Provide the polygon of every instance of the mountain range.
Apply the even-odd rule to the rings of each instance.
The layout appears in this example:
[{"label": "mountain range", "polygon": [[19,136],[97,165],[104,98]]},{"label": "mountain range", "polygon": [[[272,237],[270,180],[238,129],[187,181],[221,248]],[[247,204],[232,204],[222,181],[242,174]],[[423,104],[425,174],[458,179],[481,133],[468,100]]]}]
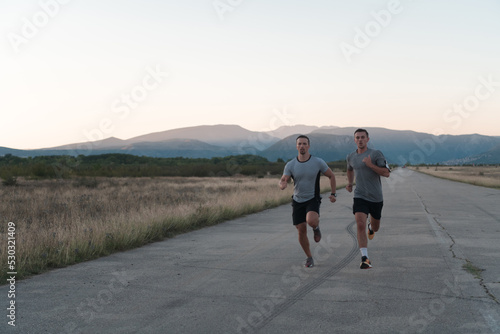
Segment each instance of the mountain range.
[{"label": "mountain range", "polygon": [[[311,154],[321,157],[326,161],[344,160],[346,155],[356,149],[353,138],[354,127],[321,127],[300,125],[292,126],[283,126],[272,131],[259,132],[247,130],[237,125],[203,125],[176,129],[152,133],[124,140],[112,137],[98,141],[70,144],[56,147],[32,150],[22,150],[0,147],[0,155],[10,154],[23,157],[46,155],[91,155],[109,153],[123,153],[141,156],[161,157],[211,158],[231,155],[252,154],[262,156],[271,161],[282,159],[286,161],[297,155],[295,140],[298,134],[307,134],[311,141]],[[421,132],[394,130],[383,128],[367,128],[370,135],[369,146],[382,151],[390,163],[401,165],[408,163],[415,164],[464,164],[480,163],[495,164],[500,163],[500,137],[475,134],[465,135],[443,135],[437,136]]]}]

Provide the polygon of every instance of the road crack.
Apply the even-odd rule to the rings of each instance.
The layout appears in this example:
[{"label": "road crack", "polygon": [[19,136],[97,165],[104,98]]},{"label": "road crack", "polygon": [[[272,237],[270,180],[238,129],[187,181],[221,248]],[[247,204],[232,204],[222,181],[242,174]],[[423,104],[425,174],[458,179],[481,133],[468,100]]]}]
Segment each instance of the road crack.
[{"label": "road crack", "polygon": [[[412,188],[413,191],[419,200],[425,212],[430,223],[437,225],[440,229],[447,237],[450,241],[448,242],[449,246],[448,249],[451,253],[453,258],[463,261],[462,269],[466,271],[474,276],[474,278],[478,280],[479,284],[483,289],[488,297],[496,303],[500,305],[500,302],[497,298],[489,289],[480,273],[485,270],[480,268],[479,268],[473,264],[473,262],[466,258],[461,251],[456,248],[456,243],[454,238],[432,213],[428,209],[422,197]],[[439,241],[446,242],[441,237]]]}]

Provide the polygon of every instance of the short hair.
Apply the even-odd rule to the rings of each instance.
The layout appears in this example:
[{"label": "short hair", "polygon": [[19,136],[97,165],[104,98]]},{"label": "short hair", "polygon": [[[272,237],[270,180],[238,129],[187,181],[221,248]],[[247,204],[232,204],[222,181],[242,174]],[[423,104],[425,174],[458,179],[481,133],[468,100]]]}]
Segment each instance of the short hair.
[{"label": "short hair", "polygon": [[359,132],[365,132],[367,137],[369,138],[369,135],[367,130],[362,128],[358,128],[354,133],[354,135]]},{"label": "short hair", "polygon": [[310,139],[305,135],[299,135],[296,139],[296,141],[301,138],[303,138],[307,139],[308,143],[309,146],[310,144]]}]

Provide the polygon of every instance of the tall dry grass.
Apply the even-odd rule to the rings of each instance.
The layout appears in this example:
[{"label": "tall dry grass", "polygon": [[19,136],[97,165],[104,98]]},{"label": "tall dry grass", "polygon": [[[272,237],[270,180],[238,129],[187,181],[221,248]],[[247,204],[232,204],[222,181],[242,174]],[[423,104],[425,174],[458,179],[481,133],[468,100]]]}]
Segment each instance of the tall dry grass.
[{"label": "tall dry grass", "polygon": [[[257,178],[243,177],[221,178],[111,178],[67,180],[45,180],[41,181],[21,180],[18,187],[0,187],[0,211],[3,215],[0,230],[2,245],[7,238],[7,222],[16,223],[16,268],[19,279],[51,269],[103,256],[118,251],[129,249],[194,229],[214,224],[289,202],[293,185],[281,192],[278,188],[278,178]],[[3,277],[7,271],[7,261],[6,246],[0,249],[0,261]],[[322,186],[326,192],[329,188],[327,177],[322,177]],[[337,174],[337,179],[346,179]]]},{"label": "tall dry grass", "polygon": [[485,187],[496,188],[500,188],[500,167],[496,166],[420,166],[418,167],[410,167],[414,170],[437,177]]}]

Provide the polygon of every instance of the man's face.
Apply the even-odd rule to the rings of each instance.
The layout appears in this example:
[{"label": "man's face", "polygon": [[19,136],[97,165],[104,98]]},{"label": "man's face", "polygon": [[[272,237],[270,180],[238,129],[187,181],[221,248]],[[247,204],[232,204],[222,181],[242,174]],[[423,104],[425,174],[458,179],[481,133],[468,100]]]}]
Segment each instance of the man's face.
[{"label": "man's face", "polygon": [[305,154],[308,152],[309,148],[309,144],[307,139],[305,138],[299,138],[296,143],[297,145],[297,150],[298,150],[300,154]]},{"label": "man's face", "polygon": [[357,147],[361,149],[365,148],[369,140],[366,133],[364,132],[356,132],[354,136],[355,144],[356,142]]}]

